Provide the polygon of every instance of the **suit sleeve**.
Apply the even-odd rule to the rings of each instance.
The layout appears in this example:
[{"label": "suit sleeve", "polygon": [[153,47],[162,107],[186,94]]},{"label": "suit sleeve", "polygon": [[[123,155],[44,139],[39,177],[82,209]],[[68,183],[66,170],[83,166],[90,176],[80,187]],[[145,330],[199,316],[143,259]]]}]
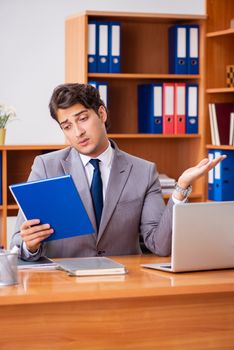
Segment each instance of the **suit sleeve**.
[{"label": "suit sleeve", "polygon": [[144,241],[145,246],[152,252],[158,255],[162,256],[166,256],[170,255],[171,251],[172,218],[172,210],[174,203],[172,199],[169,200],[166,206],[165,205],[161,191],[160,183],[158,178],[158,174],[154,165],[151,165],[149,172],[149,178],[148,185],[142,210],[141,222],[140,227],[140,231]]}]

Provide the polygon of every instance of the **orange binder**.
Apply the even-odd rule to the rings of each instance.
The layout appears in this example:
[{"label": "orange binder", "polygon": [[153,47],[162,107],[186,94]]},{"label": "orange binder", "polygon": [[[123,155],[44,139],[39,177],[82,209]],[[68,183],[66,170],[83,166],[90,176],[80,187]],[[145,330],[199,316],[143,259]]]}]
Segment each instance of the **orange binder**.
[{"label": "orange binder", "polygon": [[163,134],[174,134],[174,109],[175,105],[174,103],[175,97],[174,99],[175,91],[175,83],[171,83],[167,82],[169,83],[163,83]]},{"label": "orange binder", "polygon": [[175,106],[174,126],[174,133],[177,134],[185,134],[185,130],[186,112],[186,84],[184,83],[175,83],[175,102],[174,100]]}]

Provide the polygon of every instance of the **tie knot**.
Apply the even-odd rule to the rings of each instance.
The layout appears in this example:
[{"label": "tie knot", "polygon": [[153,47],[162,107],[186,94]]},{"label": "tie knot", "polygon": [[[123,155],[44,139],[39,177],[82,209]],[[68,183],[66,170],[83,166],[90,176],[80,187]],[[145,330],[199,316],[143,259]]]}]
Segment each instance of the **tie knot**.
[{"label": "tie knot", "polygon": [[90,162],[93,166],[95,169],[95,170],[99,170],[99,164],[100,160],[98,159],[91,159]]}]

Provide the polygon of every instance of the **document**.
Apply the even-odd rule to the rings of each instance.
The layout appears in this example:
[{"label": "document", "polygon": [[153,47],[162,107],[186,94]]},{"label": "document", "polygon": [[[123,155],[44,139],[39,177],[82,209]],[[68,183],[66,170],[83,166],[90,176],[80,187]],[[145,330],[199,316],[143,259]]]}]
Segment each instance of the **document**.
[{"label": "document", "polygon": [[45,241],[57,240],[76,236],[95,233],[93,227],[70,174],[63,176],[34,181],[26,182],[9,186],[14,197],[26,220],[35,219],[40,219],[40,223],[44,224],[48,223],[54,231]]},{"label": "document", "polygon": [[125,266],[109,258],[103,257],[89,257],[85,258],[61,259],[56,259],[56,263],[60,266],[58,268],[67,272],[72,276],[86,276],[109,275],[120,275],[128,273]]}]

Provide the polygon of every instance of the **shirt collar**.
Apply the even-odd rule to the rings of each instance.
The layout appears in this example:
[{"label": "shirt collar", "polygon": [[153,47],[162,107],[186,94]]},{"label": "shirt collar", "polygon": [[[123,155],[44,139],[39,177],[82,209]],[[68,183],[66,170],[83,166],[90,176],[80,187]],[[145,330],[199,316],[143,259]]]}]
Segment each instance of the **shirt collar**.
[{"label": "shirt collar", "polygon": [[[110,141],[108,147],[102,154],[95,158],[101,159],[100,160],[106,167],[110,167],[112,162],[113,156],[113,151],[114,151],[112,147],[111,146]],[[92,159],[91,157],[80,153],[80,157],[83,164],[85,168],[86,167],[90,160],[91,159]]]}]

